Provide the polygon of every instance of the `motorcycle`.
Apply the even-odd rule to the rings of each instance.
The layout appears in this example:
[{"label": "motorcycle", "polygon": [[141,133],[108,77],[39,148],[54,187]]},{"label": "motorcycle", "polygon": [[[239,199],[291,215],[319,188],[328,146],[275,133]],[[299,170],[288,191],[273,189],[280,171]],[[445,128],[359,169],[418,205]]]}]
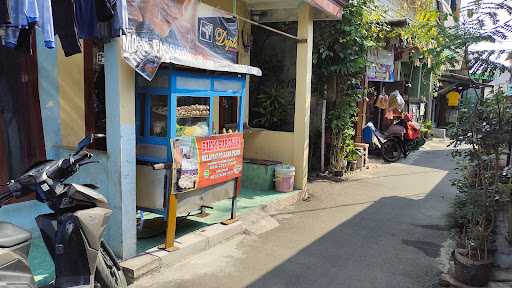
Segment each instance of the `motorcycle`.
[{"label": "motorcycle", "polygon": [[[127,287],[126,279],[116,258],[106,242],[101,239],[109,218],[112,212],[105,197],[97,192],[99,187],[89,184],[82,185],[63,182],[79,171],[82,166],[100,162],[89,160],[94,156],[85,149],[97,138],[106,136],[99,134],[93,134],[86,137],[79,143],[75,152],[68,157],[58,160],[46,160],[35,165],[20,177],[0,186],[0,207],[8,201],[25,196],[35,191],[37,200],[46,204],[54,213],[36,216],[36,222],[41,232],[43,240],[54,263],[55,269],[55,279],[49,287],[61,288],[74,287],[109,288]],[[31,233],[11,223],[0,221],[0,287],[19,287],[36,288],[35,282],[28,263],[28,256],[32,237]]]},{"label": "motorcycle", "polygon": [[408,155],[409,151],[417,149],[425,143],[425,140],[420,136],[419,129],[412,121],[406,121],[401,119],[389,127],[385,133],[376,129],[370,121],[367,125],[368,131],[371,131],[372,139],[370,144],[378,149],[384,160],[391,162],[396,162],[401,159],[402,155],[406,158]]}]

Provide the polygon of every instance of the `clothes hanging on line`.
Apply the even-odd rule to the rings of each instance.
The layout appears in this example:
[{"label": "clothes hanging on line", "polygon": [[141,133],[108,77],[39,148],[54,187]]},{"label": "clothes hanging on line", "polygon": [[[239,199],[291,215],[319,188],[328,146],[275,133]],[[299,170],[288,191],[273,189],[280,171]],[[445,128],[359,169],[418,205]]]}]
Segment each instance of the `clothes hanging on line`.
[{"label": "clothes hanging on line", "polygon": [[10,7],[8,1],[9,0],[0,0],[0,25],[11,24]]},{"label": "clothes hanging on line", "polygon": [[93,39],[106,42],[113,38],[124,34],[128,23],[125,2],[114,0],[0,0],[0,35],[2,44],[7,47],[30,52],[32,35],[35,26],[41,29],[44,43],[46,48],[55,48],[55,34],[59,37],[65,56],[70,56],[81,52],[80,39]]},{"label": "clothes hanging on line", "polygon": [[35,26],[35,22],[31,22],[33,23],[29,23],[28,27],[20,28],[20,31],[18,35],[16,46],[15,49],[26,54],[32,54],[32,38],[31,36],[33,32]]},{"label": "clothes hanging on line", "polygon": [[51,0],[37,0],[37,6],[39,15],[38,22],[39,27],[42,31],[45,47],[50,49],[55,48],[55,36],[53,18],[52,5]]},{"label": "clothes hanging on line", "polygon": [[60,43],[66,57],[81,53],[81,47],[76,27],[75,13],[75,9],[73,1],[65,0],[52,0],[52,6],[53,20],[55,32],[59,37]]}]

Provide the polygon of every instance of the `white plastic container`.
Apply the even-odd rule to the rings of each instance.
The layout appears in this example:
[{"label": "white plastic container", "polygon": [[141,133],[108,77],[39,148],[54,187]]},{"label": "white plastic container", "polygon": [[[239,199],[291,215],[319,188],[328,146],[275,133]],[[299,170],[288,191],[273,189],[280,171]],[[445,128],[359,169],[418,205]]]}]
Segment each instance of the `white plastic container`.
[{"label": "white plastic container", "polygon": [[288,192],[292,192],[294,188],[295,167],[291,165],[277,165],[275,168],[275,187],[276,191],[285,193]]}]

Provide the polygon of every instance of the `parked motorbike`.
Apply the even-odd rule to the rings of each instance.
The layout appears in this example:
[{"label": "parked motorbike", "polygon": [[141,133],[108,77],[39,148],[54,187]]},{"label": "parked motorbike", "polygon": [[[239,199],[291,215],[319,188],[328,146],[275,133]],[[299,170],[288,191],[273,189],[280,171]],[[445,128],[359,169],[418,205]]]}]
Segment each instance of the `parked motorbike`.
[{"label": "parked motorbike", "polygon": [[[79,287],[110,288],[127,287],[126,279],[118,262],[113,253],[102,238],[108,219],[112,212],[105,197],[97,192],[98,187],[94,185],[82,185],[63,182],[75,174],[85,165],[99,162],[90,160],[94,155],[85,150],[95,139],[104,136],[98,134],[85,137],[78,145],[75,153],[66,158],[58,160],[49,160],[36,164],[20,177],[0,186],[0,207],[12,198],[19,198],[35,191],[37,200],[46,204],[54,213],[37,216],[36,221],[55,267],[55,279],[49,287]],[[35,288],[36,285],[28,263],[28,257],[31,241],[31,233],[10,223],[0,221],[0,287],[20,287]]]},{"label": "parked motorbike", "polygon": [[[376,130],[371,122],[367,125],[372,131],[373,137],[376,141],[372,141],[372,145],[378,149],[384,160],[391,162],[396,162],[400,160],[402,156],[407,157],[409,151],[417,149],[425,143],[425,140],[420,136],[418,127],[414,127],[412,121],[404,121],[403,119],[396,122],[388,128],[386,132]],[[414,130],[411,134],[411,129]]]}]

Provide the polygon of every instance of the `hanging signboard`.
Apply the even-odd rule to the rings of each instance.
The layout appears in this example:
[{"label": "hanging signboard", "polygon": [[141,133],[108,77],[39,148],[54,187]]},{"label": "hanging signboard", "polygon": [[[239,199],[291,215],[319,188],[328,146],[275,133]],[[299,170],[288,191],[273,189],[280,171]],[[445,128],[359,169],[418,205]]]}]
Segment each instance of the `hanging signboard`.
[{"label": "hanging signboard", "polygon": [[254,67],[236,64],[238,56],[238,30],[237,19],[223,11],[204,4],[197,0],[173,0],[159,1],[127,0],[128,12],[128,28],[123,38],[123,57],[127,62],[132,67],[148,80],[153,78],[161,62],[173,63],[186,66],[211,70],[261,75],[261,70]]},{"label": "hanging signboard", "polygon": [[204,137],[179,137],[173,140],[172,144],[174,165],[173,182],[175,193],[182,193],[193,190],[207,187],[234,179],[242,176],[243,158],[243,134],[239,133],[233,133]]},{"label": "hanging signboard", "polygon": [[512,96],[512,84],[508,84],[507,86],[506,95],[508,96]]},{"label": "hanging signboard", "polygon": [[392,51],[381,49],[369,49],[367,57],[368,57],[367,76],[369,81],[378,81],[391,82],[395,81],[394,72],[394,56]]}]

